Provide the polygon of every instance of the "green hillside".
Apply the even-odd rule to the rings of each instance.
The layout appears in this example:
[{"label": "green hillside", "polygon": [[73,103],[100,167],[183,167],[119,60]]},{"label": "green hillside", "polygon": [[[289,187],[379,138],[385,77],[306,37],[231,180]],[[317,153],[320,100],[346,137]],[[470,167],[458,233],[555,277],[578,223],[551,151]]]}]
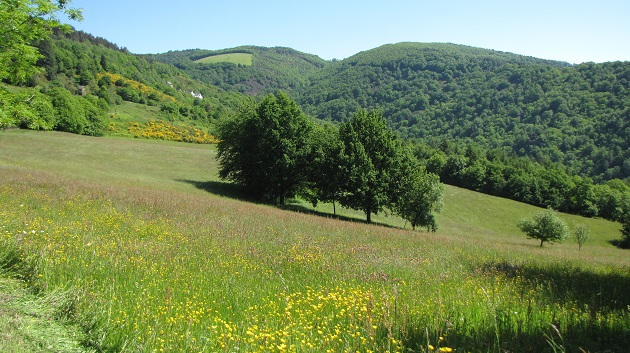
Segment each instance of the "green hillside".
[{"label": "green hillside", "polygon": [[[0,205],[0,259],[10,259],[3,268],[22,279],[24,285],[56,303],[73,303],[55,314],[85,331],[75,336],[96,351],[287,351],[291,349],[307,352],[361,350],[400,352],[429,350],[429,346],[460,351],[504,352],[587,351],[620,351],[630,343],[627,329],[630,275],[626,252],[608,243],[619,236],[618,223],[561,215],[572,227],[581,222],[591,229],[592,239],[580,252],[573,241],[542,247],[516,230],[515,221],[535,211],[534,207],[447,186],[444,211],[440,216],[438,233],[412,232],[397,219],[380,214],[381,226],[332,218],[324,204],[314,214],[293,212],[240,200],[232,187],[218,180],[214,146],[114,138],[93,138],[65,133],[10,130],[0,132]],[[60,330],[38,340],[55,348],[65,331]],[[8,317],[0,310],[0,324],[23,316]],[[356,215],[345,210],[342,215],[352,220]],[[18,328],[14,333],[20,338],[27,334]],[[12,340],[0,340],[8,348]]]},{"label": "green hillside", "polygon": [[208,64],[217,63],[230,63],[238,65],[252,66],[253,60],[253,54],[247,53],[230,53],[228,54],[224,54],[212,55],[193,61],[196,63]]},{"label": "green hillside", "polygon": [[[328,64],[328,62],[314,55],[300,52],[290,48],[276,47],[271,48],[252,46],[239,47],[221,50],[195,50],[175,51],[147,56],[153,59],[174,65],[183,70],[193,78],[228,90],[233,90],[250,94],[268,93],[279,89],[290,90],[306,85],[310,76]],[[252,66],[237,63],[227,62],[208,63],[205,59],[228,54],[252,54]]]},{"label": "green hillside", "polygon": [[363,52],[325,68],[312,78],[310,85],[295,96],[306,112],[323,119],[343,121],[359,107],[370,107],[381,109],[386,117],[401,135],[429,143],[440,143],[445,139],[473,143],[486,149],[501,149],[513,154],[530,157],[543,162],[559,163],[578,173],[602,180],[627,178],[630,174],[630,128],[628,116],[630,101],[630,62],[596,64],[587,63],[576,66],[494,51],[449,44],[400,43],[381,47]]},{"label": "green hillside", "polygon": [[[215,123],[220,119],[234,115],[247,97],[238,90],[254,94],[284,89],[290,93],[308,114],[325,120],[344,121],[361,107],[380,109],[391,126],[408,141],[414,143],[416,154],[432,173],[438,174],[443,182],[495,195],[576,214],[621,220],[630,208],[630,149],[628,135],[628,63],[584,64],[576,66],[507,53],[452,44],[403,43],[387,45],[360,53],[342,61],[327,62],[317,57],[286,48],[241,47],[219,51],[193,50],[146,56],[134,55],[105,40],[79,31],[57,32],[37,45],[44,56],[37,62],[42,72],[30,78],[28,84],[37,87],[0,89],[0,127],[16,126],[45,130],[51,129],[93,135],[113,135],[207,143],[216,142]],[[222,60],[251,57],[252,66],[230,63],[199,63],[194,61],[213,58]],[[194,75],[215,81],[226,89],[196,81]]]},{"label": "green hillside", "polygon": [[0,85],[0,128],[14,126],[43,130],[57,130],[99,136],[106,134],[163,139],[172,139],[205,143],[217,141],[212,136],[216,120],[228,115],[239,106],[244,97],[241,93],[225,91],[219,88],[196,81],[172,65],[156,62],[131,53],[104,39],[79,31],[67,31],[56,30],[50,36],[36,44],[42,56],[37,62],[38,73],[22,83],[22,87]]},{"label": "green hillside", "polygon": [[[52,31],[56,10],[64,10],[65,1],[50,9],[45,2],[29,7],[19,2],[4,9],[11,36],[0,37],[0,238],[0,351],[111,352],[498,352],[624,352],[630,344],[630,265],[626,251],[615,246],[621,237],[620,222],[630,211],[629,62],[568,64],[452,44],[398,43],[369,50],[333,63],[289,48],[241,47],[217,51],[192,50],[137,56],[106,40],[78,31]],[[261,110],[287,116],[267,95],[268,108],[254,110],[255,95],[286,89],[311,116],[336,122],[345,121],[360,108],[378,108],[406,141],[401,147],[421,160],[416,168],[440,175],[442,181],[527,202],[521,203],[447,185],[437,232],[416,231],[386,208],[365,223],[357,211],[292,198],[281,206],[253,203],[238,186],[220,180],[214,129],[221,120],[240,115],[240,121]],[[559,244],[545,244],[518,231],[517,222],[540,210],[532,203],[593,217],[559,214],[572,231],[582,227],[590,232],[590,240],[581,249],[570,238]],[[290,140],[258,145],[257,152],[286,160],[292,157],[277,147],[324,147],[328,129],[314,129],[322,135]],[[339,147],[368,156],[361,140],[353,137]],[[278,95],[301,120],[309,121],[286,94]],[[356,137],[361,126],[342,125],[345,136]],[[251,174],[266,173],[260,163],[274,163],[257,157]],[[211,57],[221,60],[249,57],[249,62],[202,62]],[[12,26],[15,19],[25,19],[33,28]],[[250,141],[250,130],[234,125],[245,140]],[[362,168],[374,176],[386,169],[377,169]],[[346,180],[366,176],[352,172]],[[355,161],[340,152],[341,161]]]}]

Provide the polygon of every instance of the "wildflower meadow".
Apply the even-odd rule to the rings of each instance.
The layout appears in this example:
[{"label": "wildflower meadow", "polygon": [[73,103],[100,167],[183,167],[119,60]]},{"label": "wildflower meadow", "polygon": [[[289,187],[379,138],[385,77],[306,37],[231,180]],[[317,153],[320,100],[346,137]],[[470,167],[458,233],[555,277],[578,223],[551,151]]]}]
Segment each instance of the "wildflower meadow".
[{"label": "wildflower meadow", "polygon": [[[463,223],[447,209],[441,219],[446,229],[429,234],[404,228],[398,219],[378,225],[339,219],[320,212],[295,212],[247,202],[223,193],[215,174],[214,146],[206,145],[190,150],[182,143],[109,139],[92,140],[60,134],[10,132],[0,133],[0,145],[6,152],[0,159],[0,260],[5,274],[19,279],[35,293],[63,292],[67,299],[67,319],[79,325],[86,334],[83,345],[107,352],[578,352],[620,352],[630,345],[630,268],[626,253],[602,240],[617,224],[593,219],[592,243],[579,250],[570,243],[542,249],[515,231],[501,234],[476,222]],[[56,142],[71,144],[93,144],[83,148],[111,151],[112,155],[63,155],[40,148]],[[165,155],[178,155],[186,150],[191,157],[170,170]],[[134,158],[116,162],[116,153],[134,147]],[[97,165],[104,165],[110,176],[93,172]],[[206,174],[205,184],[192,182]],[[81,175],[81,167],[92,170]]]}]

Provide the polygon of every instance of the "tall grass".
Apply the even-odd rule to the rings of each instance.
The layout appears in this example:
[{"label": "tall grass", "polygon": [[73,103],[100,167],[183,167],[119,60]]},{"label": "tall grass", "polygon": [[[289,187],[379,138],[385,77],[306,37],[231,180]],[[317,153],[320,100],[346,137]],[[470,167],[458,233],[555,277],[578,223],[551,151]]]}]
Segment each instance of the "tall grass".
[{"label": "tall grass", "polygon": [[[431,234],[282,210],[210,194],[191,181],[215,180],[212,147],[112,139],[95,139],[58,134],[8,132],[0,134],[0,148],[7,152],[0,157],[0,243],[18,247],[28,268],[28,286],[44,293],[57,290],[77,292],[72,315],[87,333],[85,344],[107,351],[306,352],[420,352],[452,350],[478,352],[619,351],[630,345],[630,271],[626,254],[606,242],[618,225],[600,220],[579,220],[591,226],[594,240],[579,251],[572,243],[540,248],[508,226],[533,208],[450,188],[440,232]],[[388,216],[379,220],[394,225],[405,224]],[[109,171],[106,176],[92,170],[98,167]],[[499,216],[492,225],[492,212]]]}]

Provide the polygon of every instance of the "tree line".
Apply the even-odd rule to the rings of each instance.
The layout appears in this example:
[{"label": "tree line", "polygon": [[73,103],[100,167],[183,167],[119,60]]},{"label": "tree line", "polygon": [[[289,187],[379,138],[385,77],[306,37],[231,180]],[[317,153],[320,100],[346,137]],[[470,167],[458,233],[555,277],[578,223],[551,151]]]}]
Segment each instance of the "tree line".
[{"label": "tree line", "polygon": [[522,202],[545,208],[549,207],[559,211],[589,217],[599,217],[614,221],[623,221],[626,216],[630,214],[630,186],[617,178],[601,184],[595,184],[592,179],[569,173],[557,164],[542,164],[529,158],[512,156],[499,149],[488,151],[473,144],[464,144],[446,140],[436,144],[414,143],[414,154],[425,166],[428,171],[439,175],[442,182],[460,187]]},{"label": "tree line", "polygon": [[316,205],[319,201],[337,203],[348,208],[364,212],[368,223],[372,221],[372,215],[387,210],[399,215],[414,227],[425,227],[429,230],[436,230],[435,212],[440,211],[443,188],[436,174],[428,173],[398,136],[389,128],[381,113],[374,110],[358,110],[351,119],[338,127],[314,123],[285,92],[264,96],[260,102],[251,101],[241,107],[237,115],[222,122],[218,128],[220,141],[218,147],[219,174],[221,178],[237,183],[250,195],[262,200],[284,204],[287,198],[301,195]]}]

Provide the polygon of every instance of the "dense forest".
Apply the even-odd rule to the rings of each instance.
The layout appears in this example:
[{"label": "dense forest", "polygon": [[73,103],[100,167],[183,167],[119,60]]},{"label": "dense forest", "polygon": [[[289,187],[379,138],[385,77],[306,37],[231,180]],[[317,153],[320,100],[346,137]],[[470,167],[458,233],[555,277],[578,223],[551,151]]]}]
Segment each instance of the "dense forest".
[{"label": "dense forest", "polygon": [[456,45],[403,43],[385,46],[353,56],[336,65],[331,65],[314,77],[310,86],[300,93],[297,99],[307,112],[319,117],[342,121],[358,106],[380,108],[391,124],[402,136],[428,142],[448,139],[472,142],[487,149],[498,148],[520,156],[527,156],[543,163],[560,163],[571,171],[592,177],[597,181],[628,177],[630,173],[630,119],[629,115],[630,89],[630,62],[621,62],[597,64],[587,63],[575,66]]}]

